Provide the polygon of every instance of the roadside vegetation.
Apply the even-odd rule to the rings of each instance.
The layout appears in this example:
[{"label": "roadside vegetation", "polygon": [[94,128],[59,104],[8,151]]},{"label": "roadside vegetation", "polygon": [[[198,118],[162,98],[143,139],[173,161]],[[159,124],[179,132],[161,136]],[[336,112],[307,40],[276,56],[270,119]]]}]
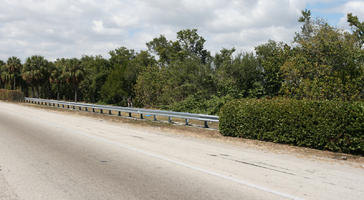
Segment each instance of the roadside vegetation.
[{"label": "roadside vegetation", "polygon": [[24,95],[21,91],[17,90],[12,90],[0,89],[0,100],[11,101],[23,101],[24,99]]},{"label": "roadside vegetation", "polygon": [[364,155],[364,102],[335,101],[319,100],[300,100],[284,98],[275,98],[273,99],[247,99],[231,101],[222,108],[220,115],[220,133],[226,136],[240,137],[244,138],[288,144],[325,150]]},{"label": "roadside vegetation", "polygon": [[24,91],[25,96],[66,100],[105,103],[126,106],[128,97],[133,98],[134,106],[143,107],[150,107],[211,114],[218,114],[219,110],[224,103],[233,99],[252,98],[270,98],[280,96],[297,99],[356,101],[363,99],[364,95],[363,49],[364,39],[364,24],[355,16],[348,14],[348,21],[353,29],[349,33],[331,26],[321,19],[311,19],[310,10],[305,10],[299,20],[301,31],[296,34],[291,45],[271,40],[254,48],[256,52],[238,52],[234,49],[222,49],[213,56],[205,47],[205,39],[199,35],[196,29],[179,30],[176,40],[169,40],[162,34],[146,44],[148,50],[138,52],[125,47],[121,47],[109,52],[109,59],[98,56],[86,55],[81,58],[59,58],[52,62],[39,55],[29,56],[23,64],[18,57],[11,57],[6,61],[0,61],[0,88]]},{"label": "roadside vegetation", "polygon": [[[298,21],[301,25],[301,29],[295,36],[290,44],[271,40],[256,47],[254,52],[238,52],[234,49],[222,49],[214,55],[205,48],[205,40],[196,29],[188,29],[177,32],[177,40],[168,40],[165,36],[161,35],[146,43],[147,50],[137,51],[123,47],[118,48],[109,52],[110,58],[106,59],[101,56],[86,55],[81,58],[60,58],[50,62],[41,55],[29,56],[23,64],[18,57],[11,57],[6,61],[0,61],[0,88],[22,91],[25,96],[127,106],[127,98],[132,98],[133,106],[140,107],[167,109],[177,111],[222,115],[220,127],[223,134],[232,136],[252,138],[344,152],[363,153],[364,144],[363,121],[354,121],[363,119],[364,80],[364,22],[360,22],[358,18],[349,13],[347,18],[352,30],[348,32],[329,25],[323,19],[312,19],[310,10],[304,10]],[[297,125],[292,119],[297,119],[301,124]],[[242,119],[248,119],[250,126]],[[333,122],[320,121],[325,119]]]}]

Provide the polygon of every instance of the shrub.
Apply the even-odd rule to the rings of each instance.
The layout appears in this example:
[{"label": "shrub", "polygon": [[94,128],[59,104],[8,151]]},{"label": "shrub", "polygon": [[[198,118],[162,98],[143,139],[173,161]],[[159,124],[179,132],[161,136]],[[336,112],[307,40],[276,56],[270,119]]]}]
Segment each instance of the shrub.
[{"label": "shrub", "polygon": [[364,155],[364,102],[321,101],[284,99],[278,98],[273,100],[263,99],[253,99],[237,100],[230,102],[223,106],[220,112],[220,131],[223,135],[275,142],[326,150]]},{"label": "shrub", "polygon": [[20,101],[24,100],[24,94],[20,91],[16,90],[12,90],[0,89],[0,100],[13,101]]},{"label": "shrub", "polygon": [[209,99],[202,98],[201,96],[197,94],[198,95],[191,95],[184,100],[161,108],[164,109],[171,110],[179,112],[186,112],[204,114],[214,115],[218,115],[219,112],[222,106],[227,102],[232,100],[233,99],[231,96],[227,96],[221,97],[213,96]]}]

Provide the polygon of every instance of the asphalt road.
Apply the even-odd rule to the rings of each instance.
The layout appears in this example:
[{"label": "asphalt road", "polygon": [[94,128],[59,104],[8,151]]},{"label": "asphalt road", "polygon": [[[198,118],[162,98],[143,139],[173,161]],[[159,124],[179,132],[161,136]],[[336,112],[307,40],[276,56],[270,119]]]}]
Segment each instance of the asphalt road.
[{"label": "asphalt road", "polygon": [[52,111],[48,111],[19,105],[0,102],[0,199],[50,199],[55,200],[80,199],[222,199],[360,199],[364,194],[364,169],[338,162],[300,158],[290,154],[279,154],[236,146],[228,143],[212,141],[207,139],[190,137],[151,128],[140,127]]}]

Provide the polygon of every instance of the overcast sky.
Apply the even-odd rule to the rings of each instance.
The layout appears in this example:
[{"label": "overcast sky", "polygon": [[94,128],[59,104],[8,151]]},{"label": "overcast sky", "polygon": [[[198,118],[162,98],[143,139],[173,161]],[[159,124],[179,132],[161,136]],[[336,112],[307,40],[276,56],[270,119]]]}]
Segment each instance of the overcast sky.
[{"label": "overcast sky", "polygon": [[346,13],[351,12],[362,20],[364,19],[364,0],[221,0],[47,0],[0,0],[0,59],[5,60],[11,56],[17,56],[23,60],[27,57],[33,55],[41,55],[51,60],[62,57],[80,57],[84,55],[101,55],[107,58],[109,51],[122,46],[138,50],[146,49],[145,43],[162,34],[174,41],[177,30],[197,28],[200,34],[207,40],[206,48],[214,53],[222,48],[229,48],[234,47],[239,51],[251,51],[254,47],[271,39],[278,41],[291,42],[295,32],[299,31],[297,20],[301,10],[308,8],[312,10],[313,16],[326,18],[331,25],[347,28],[346,19]]}]

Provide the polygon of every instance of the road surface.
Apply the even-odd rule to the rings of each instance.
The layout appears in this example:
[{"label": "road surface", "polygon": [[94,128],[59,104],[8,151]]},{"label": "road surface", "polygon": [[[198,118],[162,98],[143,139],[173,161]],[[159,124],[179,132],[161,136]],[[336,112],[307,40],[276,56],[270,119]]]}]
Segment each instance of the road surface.
[{"label": "road surface", "polygon": [[205,138],[198,138],[169,132],[161,129],[114,122],[95,118],[1,102],[0,103],[0,199],[37,199],[52,200],[83,199],[148,199],[240,199],[331,199],[362,199],[364,195],[364,168],[333,159],[316,159],[301,157],[291,153],[276,153]]}]

